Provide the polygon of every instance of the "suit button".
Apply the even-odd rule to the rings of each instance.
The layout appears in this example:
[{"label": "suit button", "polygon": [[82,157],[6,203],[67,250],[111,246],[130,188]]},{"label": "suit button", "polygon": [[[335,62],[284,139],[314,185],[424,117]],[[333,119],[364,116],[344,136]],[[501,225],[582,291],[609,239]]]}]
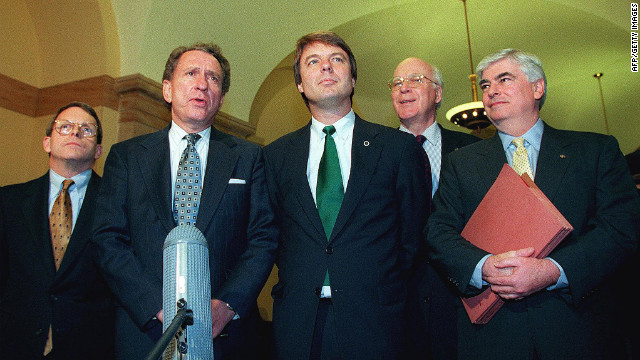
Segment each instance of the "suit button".
[{"label": "suit button", "polygon": [[44,331],[41,327],[39,330],[38,328],[35,332],[36,337],[37,336],[41,335]]},{"label": "suit button", "polygon": [[333,248],[330,246],[328,246],[325,250],[326,254],[333,254]]},{"label": "suit button", "polygon": [[50,297],[53,301],[57,301],[58,299],[59,298],[55,295],[51,295]]},{"label": "suit button", "polygon": [[425,303],[429,303],[431,302],[431,298],[427,296],[423,298],[423,302]]}]

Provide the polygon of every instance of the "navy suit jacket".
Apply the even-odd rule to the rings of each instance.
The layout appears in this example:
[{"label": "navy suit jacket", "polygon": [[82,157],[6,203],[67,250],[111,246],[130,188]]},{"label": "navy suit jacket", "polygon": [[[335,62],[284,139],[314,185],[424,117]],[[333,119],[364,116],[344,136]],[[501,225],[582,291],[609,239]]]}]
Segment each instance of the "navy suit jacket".
[{"label": "navy suit jacket", "polygon": [[408,273],[416,251],[426,217],[427,203],[423,200],[427,195],[423,174],[422,155],[415,139],[394,129],[367,122],[356,116],[353,134],[351,171],[343,202],[332,234],[327,240],[306,176],[310,137],[310,124],[265,146],[265,160],[270,195],[281,231],[277,260],[279,281],[272,290],[274,301],[273,324],[277,357],[283,359],[305,359],[309,357],[320,290],[327,270],[330,277],[338,340],[344,359],[394,359],[401,358],[405,343],[405,309]]},{"label": "navy suit jacket", "polygon": [[0,189],[0,347],[5,355],[21,359],[41,359],[47,337],[50,324],[52,325],[54,353],[61,359],[113,359],[114,331],[114,319],[113,300],[106,284],[93,260],[89,243],[91,234],[95,200],[101,178],[93,172],[67,249],[57,272],[54,264],[49,225],[48,207],[50,182],[48,173],[37,179],[21,184],[7,186]]},{"label": "navy suit jacket", "polygon": [[[121,142],[112,147],[106,161],[103,182],[98,200],[100,212],[96,213],[94,242],[96,246],[98,262],[110,286],[122,305],[117,314],[117,351],[120,358],[139,359],[149,351],[154,341],[141,330],[162,306],[162,262],[163,244],[167,235],[174,227],[168,133],[169,127],[160,131]],[[221,132],[212,126],[206,171],[196,227],[201,230],[208,242],[212,297],[229,303],[240,316],[240,320],[234,320],[227,327],[229,336],[217,338],[214,343],[214,355],[225,359],[240,358],[251,358],[256,350],[256,330],[258,318],[256,299],[272,268],[277,246],[277,233],[266,188],[262,151],[259,146]],[[231,179],[245,180],[230,182]]]},{"label": "navy suit jacket", "polygon": [[[435,270],[428,261],[426,243],[423,242],[416,260],[416,270],[411,283],[409,303],[411,352],[410,357],[416,359],[455,359],[457,343],[457,297],[455,292]],[[466,133],[444,129],[438,123],[441,133],[441,158],[443,162],[446,155],[482,139]]]},{"label": "navy suit jacket", "polygon": [[[520,301],[508,301],[486,325],[472,325],[462,307],[458,313],[459,343],[459,358],[502,359],[532,359],[535,353],[541,358],[576,359],[593,359],[622,358],[623,347],[614,325],[616,301],[612,286],[611,275],[638,246],[638,228],[640,204],[628,170],[615,138],[599,134],[557,130],[545,124],[534,182],[573,226],[574,230],[549,256],[560,264],[568,279],[569,287],[550,291],[544,290],[531,295]],[[460,236],[462,229],[498,175],[502,166],[507,160],[498,134],[491,138],[468,146],[449,155],[443,166],[440,188],[435,197],[435,210],[428,221],[427,236],[431,261],[463,296],[474,295],[479,291],[468,285],[476,264],[487,253],[469,243]]]}]

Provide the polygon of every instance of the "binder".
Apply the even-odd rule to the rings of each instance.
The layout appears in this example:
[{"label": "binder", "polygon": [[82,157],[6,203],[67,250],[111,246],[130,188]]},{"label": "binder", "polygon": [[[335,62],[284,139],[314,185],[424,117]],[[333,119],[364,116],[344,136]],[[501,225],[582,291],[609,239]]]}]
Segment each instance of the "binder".
[{"label": "binder", "polygon": [[[506,163],[498,177],[472,215],[461,233],[463,237],[474,245],[492,254],[496,254],[533,246],[535,250],[533,257],[544,258],[574,229],[571,225],[535,184],[526,173],[520,176]],[[505,302],[488,287],[481,294],[471,297],[461,298],[472,324],[486,324]]]}]

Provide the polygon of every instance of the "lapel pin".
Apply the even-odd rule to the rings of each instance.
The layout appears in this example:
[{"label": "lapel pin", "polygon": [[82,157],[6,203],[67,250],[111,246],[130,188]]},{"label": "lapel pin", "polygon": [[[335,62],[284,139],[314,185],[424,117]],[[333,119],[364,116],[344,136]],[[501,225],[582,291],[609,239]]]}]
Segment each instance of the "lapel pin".
[{"label": "lapel pin", "polygon": [[369,146],[370,145],[369,141],[365,140],[363,144],[365,145],[363,146]]},{"label": "lapel pin", "polygon": [[561,159],[566,159],[566,155],[562,154],[560,156]]}]

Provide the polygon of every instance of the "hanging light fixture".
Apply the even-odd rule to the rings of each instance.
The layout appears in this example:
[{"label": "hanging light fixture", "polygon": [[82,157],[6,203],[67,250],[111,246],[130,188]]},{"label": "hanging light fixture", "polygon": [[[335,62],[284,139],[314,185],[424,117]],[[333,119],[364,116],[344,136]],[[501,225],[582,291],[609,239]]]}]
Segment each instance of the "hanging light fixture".
[{"label": "hanging light fixture", "polygon": [[471,74],[469,78],[471,82],[472,97],[473,101],[456,106],[449,110],[446,114],[446,118],[454,124],[473,130],[479,130],[491,125],[491,123],[486,114],[482,101],[478,101],[477,84],[477,76],[474,72],[471,48],[469,27],[467,13],[466,0],[462,0],[465,18],[468,49],[469,55]]},{"label": "hanging light fixture", "polygon": [[603,113],[606,132],[607,135],[610,135],[609,127],[606,112],[603,94],[601,83],[601,78],[603,75],[603,73],[597,73],[592,76],[598,80],[598,84],[599,88],[602,107]]}]

